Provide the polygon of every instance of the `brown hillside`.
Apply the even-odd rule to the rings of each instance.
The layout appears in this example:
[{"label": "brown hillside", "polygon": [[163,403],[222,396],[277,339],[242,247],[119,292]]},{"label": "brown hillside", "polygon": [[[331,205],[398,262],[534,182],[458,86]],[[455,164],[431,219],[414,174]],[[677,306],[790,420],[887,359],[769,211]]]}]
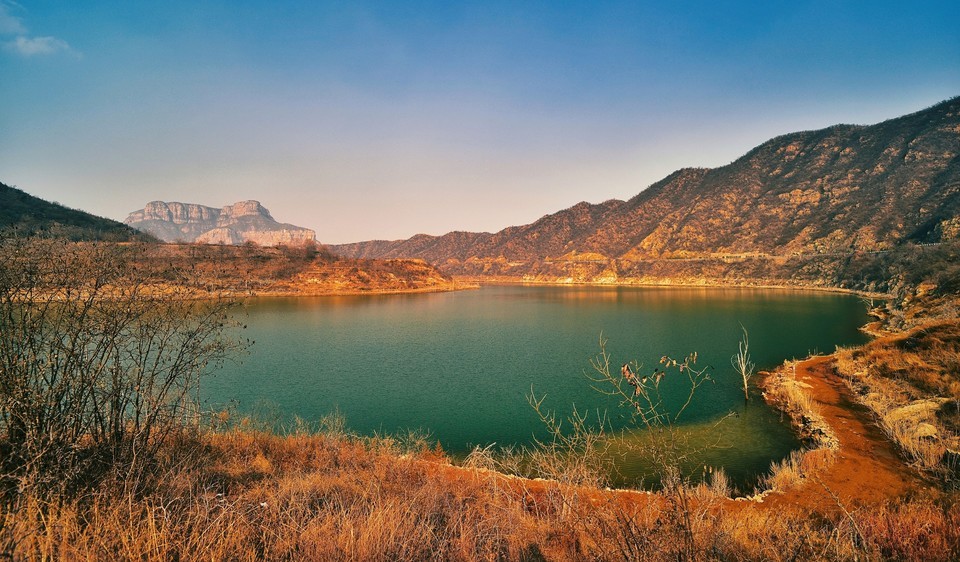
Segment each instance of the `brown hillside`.
[{"label": "brown hillside", "polygon": [[456,289],[452,280],[431,265],[417,259],[396,259],[374,260],[340,257],[332,254],[323,247],[312,245],[301,247],[260,247],[250,243],[241,246],[192,244],[188,245],[163,244],[136,246],[135,260],[142,275],[151,283],[174,283],[204,292],[228,294],[238,296],[277,296],[286,295],[303,296],[444,291]]},{"label": "brown hillside", "polygon": [[424,259],[451,272],[473,274],[488,272],[496,264],[511,263],[511,275],[524,275],[542,261],[555,261],[571,252],[597,254],[607,259],[631,262],[645,259],[702,257],[753,254],[793,255],[883,250],[908,242],[939,242],[960,237],[960,98],[954,98],[922,111],[871,126],[840,125],[817,131],[792,133],[768,141],[727,166],[714,169],[686,169],[677,171],[626,202],[613,200],[598,204],[581,203],[527,225],[507,228],[495,234],[455,232],[440,237],[421,235],[403,241],[348,244],[331,247],[335,252],[352,257],[411,257]]}]

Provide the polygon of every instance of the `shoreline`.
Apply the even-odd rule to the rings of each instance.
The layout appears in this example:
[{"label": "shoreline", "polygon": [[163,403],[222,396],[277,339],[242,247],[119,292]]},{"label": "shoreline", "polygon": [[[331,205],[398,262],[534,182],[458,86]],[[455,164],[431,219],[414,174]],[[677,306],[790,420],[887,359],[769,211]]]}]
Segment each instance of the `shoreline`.
[{"label": "shoreline", "polygon": [[[512,278],[493,278],[459,277],[455,276],[456,282],[447,287],[432,287],[408,289],[332,290],[309,291],[286,290],[268,290],[224,291],[223,295],[227,297],[242,298],[349,296],[407,294],[452,292],[464,290],[475,290],[488,286],[515,286],[576,287],[703,289],[741,289],[807,291],[840,294],[883,300],[892,299],[892,294],[871,292],[845,288],[817,285],[726,283],[714,282],[706,283],[644,282],[593,282],[587,281],[571,282],[549,281],[535,281]],[[871,322],[863,327],[864,331],[874,336],[885,333],[868,331],[867,327],[878,322]]]},{"label": "shoreline", "polygon": [[412,294],[439,293],[476,289],[480,287],[463,286],[465,287],[436,287],[405,289],[389,289],[314,291],[278,290],[235,292],[225,292],[224,297],[244,299],[250,298],[299,297],[324,297],[347,296],[361,296],[368,295],[372,296],[385,295]]},{"label": "shoreline", "polygon": [[[814,446],[803,449],[797,467],[801,471],[798,485],[765,492],[763,500],[769,500],[772,505],[814,510],[825,503],[836,511],[846,505],[870,505],[905,496],[926,487],[924,478],[911,469],[893,441],[888,438],[876,423],[870,411],[858,403],[852,391],[835,371],[836,353],[826,355],[809,357],[793,364],[786,364],[766,375],[761,383],[764,390],[764,399],[791,417],[791,424],[803,439]],[[782,391],[787,390],[787,385],[792,385],[810,400],[806,405],[784,402]],[[868,480],[861,477],[866,473],[871,475]]]},{"label": "shoreline", "polygon": [[596,281],[579,281],[573,282],[528,280],[517,278],[493,277],[485,279],[481,277],[463,276],[462,280],[471,279],[479,288],[486,285],[503,286],[546,286],[569,287],[618,287],[657,288],[722,289],[726,288],[749,289],[813,291],[852,295],[883,300],[892,298],[892,294],[871,292],[845,288],[820,285],[792,284],[770,284],[733,283],[716,281],[704,282],[675,282],[666,280],[659,282],[635,281],[600,282]]},{"label": "shoreline", "polygon": [[[827,515],[839,515],[849,507],[870,507],[928,489],[923,478],[912,471],[897,449],[876,425],[866,409],[855,403],[852,392],[832,370],[834,354],[807,357],[788,366],[796,372],[792,376],[807,393],[824,425],[809,422],[811,413],[771,397],[778,371],[788,368],[787,364],[765,374],[759,383],[765,403],[791,417],[791,425],[803,443],[789,469],[797,471],[792,484],[783,487],[769,486],[742,495],[714,497],[723,507],[734,510],[800,510]],[[493,479],[522,494],[536,497],[552,493],[577,493],[592,502],[614,501],[641,507],[668,500],[661,492],[635,488],[601,488],[565,483],[555,479],[523,477],[499,471],[493,468],[464,466],[445,460],[410,459],[445,478],[460,482],[464,479]],[[872,477],[866,481],[860,477],[868,472]]]}]

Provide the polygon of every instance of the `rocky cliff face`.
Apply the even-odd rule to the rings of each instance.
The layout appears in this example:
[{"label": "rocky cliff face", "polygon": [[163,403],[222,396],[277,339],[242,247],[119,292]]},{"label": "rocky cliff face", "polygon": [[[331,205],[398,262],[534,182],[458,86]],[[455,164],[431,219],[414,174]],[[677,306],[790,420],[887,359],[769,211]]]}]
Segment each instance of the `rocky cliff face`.
[{"label": "rocky cliff face", "polygon": [[563,274],[572,267],[598,269],[597,276],[617,276],[643,260],[712,259],[839,254],[890,249],[906,242],[943,242],[960,235],[960,97],[925,110],[871,126],[840,125],[821,130],[789,134],[768,141],[727,166],[714,169],[686,169],[677,171],[626,201],[611,200],[600,204],[581,203],[525,226],[511,227],[494,234],[457,232],[437,237],[421,235],[403,241],[377,241],[335,246],[330,249],[345,256],[422,258],[451,273],[517,276]]},{"label": "rocky cliff face", "polygon": [[294,246],[315,242],[315,231],[288,224],[278,223],[258,201],[239,202],[219,209],[195,204],[156,201],[148,203],[144,209],[130,213],[124,223],[168,242],[194,242],[210,244],[239,244],[250,242],[263,246],[287,245]]}]

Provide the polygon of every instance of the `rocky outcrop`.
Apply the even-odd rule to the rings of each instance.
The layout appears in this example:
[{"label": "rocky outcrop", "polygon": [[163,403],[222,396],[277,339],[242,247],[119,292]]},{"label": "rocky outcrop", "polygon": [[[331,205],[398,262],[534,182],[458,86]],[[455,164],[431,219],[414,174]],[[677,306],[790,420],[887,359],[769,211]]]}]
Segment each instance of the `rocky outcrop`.
[{"label": "rocky outcrop", "polygon": [[289,245],[296,246],[315,242],[315,234],[312,230],[278,222],[271,215],[258,201],[249,200],[226,206],[221,209],[195,204],[155,201],[148,203],[144,209],[130,213],[124,223],[166,242],[188,242],[234,245],[250,242],[263,246]]}]

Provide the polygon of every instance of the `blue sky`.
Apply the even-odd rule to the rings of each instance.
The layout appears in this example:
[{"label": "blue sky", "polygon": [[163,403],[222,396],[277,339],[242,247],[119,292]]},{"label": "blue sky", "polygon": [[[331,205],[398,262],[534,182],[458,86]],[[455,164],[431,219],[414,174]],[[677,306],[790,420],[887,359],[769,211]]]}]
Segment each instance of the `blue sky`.
[{"label": "blue sky", "polygon": [[581,201],[627,198],[681,166],[722,166],[774,135],[842,123],[872,123],[921,109],[960,93],[960,2],[570,2],[552,1],[416,2],[132,2],[0,1],[0,180],[38,196],[119,220],[151,200],[195,202],[219,207],[242,199],[258,199],[280,220],[316,229],[320,241],[334,243],[460,230],[491,231],[531,221]]}]

